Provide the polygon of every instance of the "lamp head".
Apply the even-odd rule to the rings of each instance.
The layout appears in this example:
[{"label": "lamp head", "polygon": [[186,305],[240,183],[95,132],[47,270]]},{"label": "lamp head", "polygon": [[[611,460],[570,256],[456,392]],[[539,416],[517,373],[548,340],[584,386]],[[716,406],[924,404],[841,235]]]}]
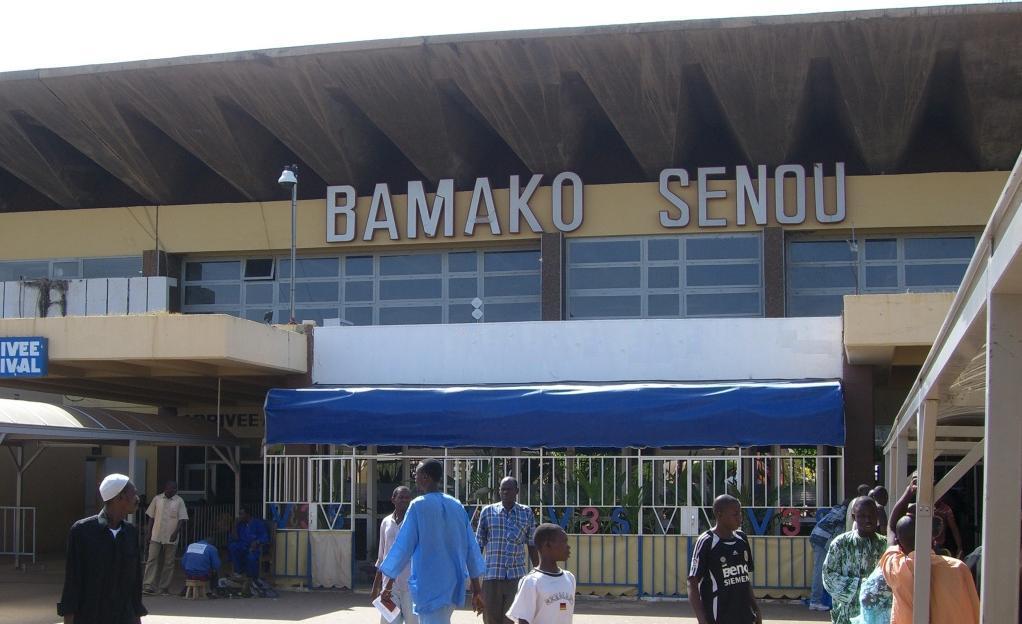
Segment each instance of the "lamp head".
[{"label": "lamp head", "polygon": [[290,188],[296,185],[298,181],[296,173],[297,169],[297,165],[288,165],[290,166],[285,166],[278,180],[278,184],[286,188]]}]

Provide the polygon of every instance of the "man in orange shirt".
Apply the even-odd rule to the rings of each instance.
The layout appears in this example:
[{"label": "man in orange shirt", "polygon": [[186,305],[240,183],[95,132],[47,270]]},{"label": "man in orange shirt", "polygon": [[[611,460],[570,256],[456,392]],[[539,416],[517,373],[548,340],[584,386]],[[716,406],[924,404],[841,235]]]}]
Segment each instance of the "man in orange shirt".
[{"label": "man in orange shirt", "polygon": [[[929,552],[931,563],[930,624],[979,624],[979,599],[968,568],[959,560]],[[914,552],[915,518],[906,515],[897,522],[896,531],[899,546],[890,548],[881,558],[879,565],[894,597],[891,619],[891,624],[912,624],[913,612],[914,568],[916,557]]]}]

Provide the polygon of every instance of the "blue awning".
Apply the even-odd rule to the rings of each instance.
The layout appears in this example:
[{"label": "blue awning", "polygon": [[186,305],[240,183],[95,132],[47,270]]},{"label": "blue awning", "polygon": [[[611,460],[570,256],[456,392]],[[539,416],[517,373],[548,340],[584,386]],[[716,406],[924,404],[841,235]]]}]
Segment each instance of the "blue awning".
[{"label": "blue awning", "polygon": [[379,387],[272,389],[265,402],[267,443],[313,443],[351,445],[401,445],[431,447],[725,447],[771,445],[844,445],[843,396],[837,381],[808,381],[804,382],[575,384],[468,387]]}]

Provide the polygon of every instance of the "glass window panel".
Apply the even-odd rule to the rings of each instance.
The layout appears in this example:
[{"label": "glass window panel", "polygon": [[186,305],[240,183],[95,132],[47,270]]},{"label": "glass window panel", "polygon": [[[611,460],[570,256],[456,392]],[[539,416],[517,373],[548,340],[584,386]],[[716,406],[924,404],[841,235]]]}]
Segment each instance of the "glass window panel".
[{"label": "glass window panel", "polygon": [[[336,282],[295,282],[295,300],[298,303],[309,302],[336,302],[339,298],[339,284]],[[289,280],[279,284],[278,300],[282,303],[290,302]]]},{"label": "glass window panel", "polygon": [[442,256],[438,254],[417,254],[413,255],[380,256],[380,274],[385,276],[400,275],[417,275],[440,274],[442,270]]},{"label": "glass window panel", "polygon": [[484,253],[484,272],[529,271],[538,271],[539,267],[539,251],[530,250],[528,251],[512,251],[490,252]]},{"label": "glass window panel", "polygon": [[262,258],[258,259],[246,259],[244,273],[246,279],[271,279],[273,276],[273,269],[274,261],[270,258]]},{"label": "glass window panel", "polygon": [[755,236],[713,236],[701,235],[686,238],[686,257],[691,260],[732,259],[747,258],[758,259],[760,255],[759,246],[759,238]]},{"label": "glass window panel", "polygon": [[78,261],[65,261],[61,262],[54,262],[52,269],[52,277],[59,279],[79,278],[80,274],[80,266]]},{"label": "glass window panel", "polygon": [[477,269],[477,252],[453,252],[448,254],[448,270],[451,272],[475,272]]},{"label": "glass window panel", "polygon": [[574,268],[570,270],[571,289],[601,289],[624,288],[639,288],[641,284],[641,267],[634,267]]},{"label": "glass window panel", "polygon": [[109,258],[87,258],[83,260],[83,278],[91,278],[137,277],[141,275],[142,269],[141,256]]},{"label": "glass window panel", "polygon": [[678,266],[668,266],[666,267],[651,267],[647,269],[647,286],[650,288],[678,288],[680,283],[679,270]]},{"label": "glass window panel", "polygon": [[343,318],[354,325],[361,326],[373,325],[373,309],[369,307],[345,307]]},{"label": "glass window panel", "polygon": [[380,292],[379,299],[384,300],[427,299],[439,299],[442,295],[442,279],[405,279],[403,280],[382,280],[379,283]]},{"label": "glass window panel", "polygon": [[448,282],[448,296],[453,299],[464,298],[475,298],[478,294],[478,281],[475,276],[470,278],[451,278]]},{"label": "glass window panel", "polygon": [[577,241],[569,241],[568,256],[569,263],[573,265],[599,263],[626,262],[639,262],[641,258],[641,241],[637,240],[613,241]]},{"label": "glass window panel", "polygon": [[540,291],[540,279],[539,274],[519,276],[515,275],[505,276],[492,276],[488,275],[484,277],[484,297],[526,295],[538,295]]},{"label": "glass window panel", "polygon": [[[339,269],[338,258],[333,257],[329,258],[298,258],[296,262],[295,271],[295,275],[296,279],[307,278],[314,278],[337,277],[339,274]],[[283,259],[279,261],[279,271],[278,279],[283,280],[290,280],[290,259]]]},{"label": "glass window panel", "polygon": [[789,268],[788,274],[790,287],[795,289],[814,288],[854,288],[856,284],[855,265],[838,265],[836,266],[793,266]]},{"label": "glass window panel", "polygon": [[273,284],[269,283],[263,283],[261,284],[247,284],[245,290],[245,300],[246,304],[262,304],[273,303]]},{"label": "glass window panel", "polygon": [[957,288],[961,283],[967,268],[967,263],[957,264],[913,265],[905,265],[905,280],[907,288],[924,287]]},{"label": "glass window panel", "polygon": [[647,240],[647,256],[649,261],[666,261],[679,259],[679,239],[673,239],[655,238]]},{"label": "glass window panel", "polygon": [[690,294],[686,296],[686,313],[688,317],[699,316],[720,316],[743,315],[755,315],[760,313],[760,296],[758,292],[738,293]]},{"label": "glass window panel", "polygon": [[881,265],[875,266],[869,265],[865,267],[865,280],[867,288],[898,288],[898,269],[896,265]]},{"label": "glass window panel", "polygon": [[264,323],[274,323],[274,311],[267,308],[262,309],[254,308],[247,308],[244,313],[244,318],[257,322]]},{"label": "glass window panel", "polygon": [[856,257],[845,240],[835,240],[833,241],[795,241],[789,244],[789,254],[791,262],[815,262],[854,261]]},{"label": "glass window panel", "polygon": [[209,261],[205,262],[189,262],[186,264],[185,279],[189,281],[202,281],[206,280],[213,281],[239,280],[241,276],[241,263],[238,261]]},{"label": "glass window panel", "polygon": [[185,291],[185,305],[203,305],[236,304],[240,303],[240,284],[221,284],[219,285],[193,286],[186,286]]},{"label": "glass window panel", "polygon": [[843,296],[839,294],[832,295],[794,295],[788,298],[788,317],[825,316],[841,316],[843,308]]},{"label": "glass window panel", "polygon": [[668,295],[650,295],[647,299],[647,310],[648,316],[678,316],[680,313],[680,297],[676,294]]},{"label": "glass window panel", "polygon": [[633,318],[641,316],[641,296],[636,295],[632,296],[575,296],[570,298],[570,318],[582,319],[588,318],[628,317]]},{"label": "glass window panel", "polygon": [[483,310],[484,314],[483,321],[490,322],[537,321],[541,319],[540,306],[539,302],[526,303],[491,303],[483,305]]},{"label": "glass window panel", "polygon": [[295,312],[296,318],[299,324],[305,321],[315,321],[317,326],[323,326],[325,318],[340,318],[338,308],[302,308],[298,307]]},{"label": "glass window panel", "polygon": [[893,260],[897,259],[897,243],[896,239],[870,239],[865,242],[865,256],[866,260]]},{"label": "glass window panel", "polygon": [[49,278],[49,264],[46,260],[39,262],[10,262],[0,263],[0,280],[5,281],[18,281],[24,279],[28,279]]},{"label": "glass window panel", "polygon": [[345,258],[345,274],[348,276],[361,276],[365,275],[369,276],[373,275],[373,258],[370,256],[351,256]]},{"label": "glass window panel", "polygon": [[923,259],[970,259],[975,249],[975,239],[971,237],[943,237],[941,238],[906,238],[904,242],[905,250],[905,256],[906,260]]},{"label": "glass window panel", "polygon": [[373,281],[347,281],[345,284],[345,293],[344,298],[345,302],[369,302],[373,301]]},{"label": "glass window panel", "polygon": [[442,308],[439,306],[413,306],[409,307],[389,307],[381,308],[379,312],[381,325],[409,324],[438,324],[442,322]]},{"label": "glass window panel", "polygon": [[478,322],[472,316],[472,312],[475,308],[470,304],[453,304],[448,307],[448,323],[469,323]]},{"label": "glass window panel", "polygon": [[686,267],[687,286],[757,286],[760,282],[760,268],[758,264],[710,264],[706,265],[690,265]]}]

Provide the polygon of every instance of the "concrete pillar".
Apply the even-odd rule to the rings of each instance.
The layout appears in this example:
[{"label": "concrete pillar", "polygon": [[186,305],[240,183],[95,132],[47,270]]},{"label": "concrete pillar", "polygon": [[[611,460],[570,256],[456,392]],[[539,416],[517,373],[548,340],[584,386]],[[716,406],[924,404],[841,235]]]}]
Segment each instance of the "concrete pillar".
[{"label": "concrete pillar", "polygon": [[540,244],[541,266],[541,320],[563,320],[565,307],[564,300],[564,271],[565,243],[563,233],[543,233],[541,237]]},{"label": "concrete pillar", "polygon": [[927,399],[917,414],[918,460],[918,487],[916,501],[915,553],[916,559],[914,583],[913,616],[913,624],[928,624],[929,620],[931,563],[929,556],[931,549],[932,535],[934,468],[938,400]]},{"label": "concrete pillar", "polygon": [[844,390],[846,443],[845,441],[842,497],[856,496],[856,489],[859,484],[872,484],[874,480],[874,464],[875,434],[873,404],[873,371],[871,366],[850,365],[846,362],[843,367],[842,383]]},{"label": "concrete pillar", "polygon": [[233,467],[234,473],[234,502],[235,512],[234,517],[238,517],[240,514],[241,503],[240,499],[241,475],[240,469],[241,469],[241,446],[235,446],[234,453],[235,454]]},{"label": "concrete pillar", "polygon": [[982,531],[984,547],[982,563],[981,623],[998,624],[1018,621],[1019,597],[1020,509],[1022,505],[1022,464],[1019,459],[1022,448],[1022,419],[1019,415],[1019,407],[1022,403],[1022,311],[1022,295],[1007,295],[991,294],[987,303],[986,416],[984,464],[983,518]]},{"label": "concrete pillar", "polygon": [[764,313],[767,318],[783,318],[785,314],[785,266],[784,233],[782,228],[777,226],[770,226],[763,229],[764,289]]}]

